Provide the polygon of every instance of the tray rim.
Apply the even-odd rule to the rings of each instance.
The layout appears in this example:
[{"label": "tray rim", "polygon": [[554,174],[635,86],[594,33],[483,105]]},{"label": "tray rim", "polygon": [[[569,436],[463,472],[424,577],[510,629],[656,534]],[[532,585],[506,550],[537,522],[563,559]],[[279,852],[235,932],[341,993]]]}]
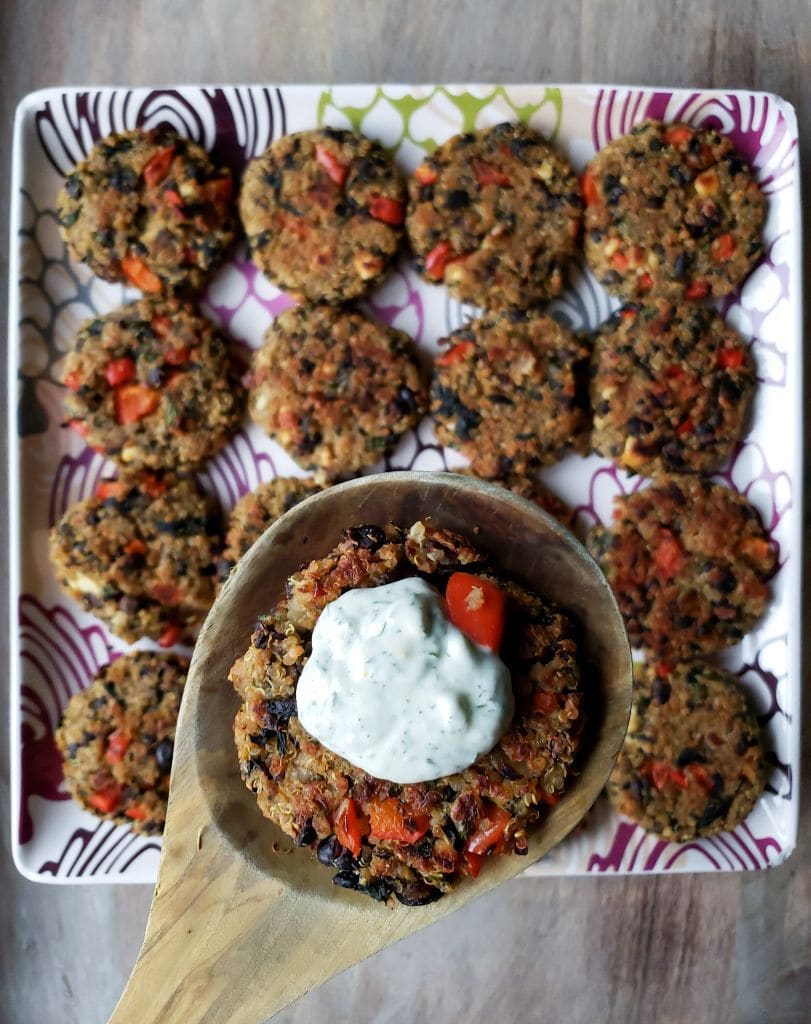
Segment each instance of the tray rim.
[{"label": "tray rim", "polygon": [[[761,98],[775,103],[799,142],[798,118],[794,104],[776,92],[757,89],[564,81],[521,81],[509,82],[288,82],[194,82],[162,84],[101,84],[46,86],[25,94],[16,105],[13,125],[10,188],[6,388],[8,551],[9,748],[10,822],[12,859],[17,870],[29,881],[47,885],[124,885],[153,884],[150,880],[112,875],[55,876],[36,873],[23,861],[19,835],[22,772],[20,734],[22,720],[19,615],[21,591],[21,536],[20,439],[17,432],[17,377],[19,366],[20,256],[17,241],[21,229],[26,120],[33,109],[48,99],[92,92],[103,94],[121,91],[248,89],[280,89],[302,95],[320,90],[377,88],[383,91],[429,89],[472,91],[502,87],[506,89],[542,88],[600,90],[636,90],[644,92],[699,93],[704,97],[730,97]],[[797,848],[801,783],[802,694],[802,622],[804,438],[800,423],[792,437],[791,556],[786,584],[787,604],[787,677],[796,681],[796,719],[789,730],[789,765],[794,768],[791,779],[792,795],[787,814],[789,835],[778,862],[766,866],[771,871],[786,863]],[[795,354],[797,371],[786,385],[792,410],[803,411],[803,324],[802,169],[799,143],[795,148],[795,179],[792,186],[794,243],[791,249],[791,266],[797,277],[794,297],[789,300],[793,337],[799,341]],[[574,870],[549,873],[549,877],[634,877],[635,872],[597,872]],[[522,878],[547,876],[540,865],[530,865]],[[686,874],[717,874],[709,868],[682,872]],[[742,868],[740,874],[747,874],[757,869]]]}]

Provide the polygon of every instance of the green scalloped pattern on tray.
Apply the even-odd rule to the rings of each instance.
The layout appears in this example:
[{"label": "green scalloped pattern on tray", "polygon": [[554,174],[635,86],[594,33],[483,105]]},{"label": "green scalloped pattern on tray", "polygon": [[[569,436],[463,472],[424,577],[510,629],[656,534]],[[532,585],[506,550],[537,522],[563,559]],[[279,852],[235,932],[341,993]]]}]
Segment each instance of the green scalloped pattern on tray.
[{"label": "green scalloped pattern on tray", "polygon": [[433,138],[417,139],[411,134],[411,120],[415,112],[430,104],[436,95],[443,95],[459,110],[461,117],[460,132],[470,132],[475,130],[478,117],[481,111],[497,98],[502,98],[521,122],[527,122],[538,110],[550,103],[555,112],[554,128],[549,134],[549,140],[553,142],[559,131],[562,114],[562,98],[560,89],[547,87],[538,103],[515,104],[510,97],[506,86],[495,86],[486,96],[477,96],[467,91],[455,93],[443,86],[433,88],[427,95],[420,97],[407,93],[398,97],[387,95],[382,87],[377,88],[370,103],[364,106],[341,105],[335,101],[332,88],[323,91],[319,97],[317,109],[317,123],[321,127],[325,122],[327,112],[330,107],[340,112],[349,122],[353,131],[360,132],[363,120],[380,101],[385,101],[395,110],[402,120],[402,131],[395,144],[386,148],[395,152],[406,139],[430,154],[439,145]]}]

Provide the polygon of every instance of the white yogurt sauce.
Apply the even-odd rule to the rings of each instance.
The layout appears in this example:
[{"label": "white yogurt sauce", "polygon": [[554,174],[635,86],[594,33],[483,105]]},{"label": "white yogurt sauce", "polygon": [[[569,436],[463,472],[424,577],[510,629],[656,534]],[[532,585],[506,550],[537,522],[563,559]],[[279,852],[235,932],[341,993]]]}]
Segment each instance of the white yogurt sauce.
[{"label": "white yogurt sauce", "polygon": [[492,748],[507,729],[515,710],[509,670],[497,655],[469,639],[448,618],[441,595],[420,578],[410,578],[378,587],[350,590],[326,606],[318,619],[312,637],[312,652],[296,687],[298,715],[303,727],[324,745],[377,778],[403,784],[430,780],[462,770]]}]

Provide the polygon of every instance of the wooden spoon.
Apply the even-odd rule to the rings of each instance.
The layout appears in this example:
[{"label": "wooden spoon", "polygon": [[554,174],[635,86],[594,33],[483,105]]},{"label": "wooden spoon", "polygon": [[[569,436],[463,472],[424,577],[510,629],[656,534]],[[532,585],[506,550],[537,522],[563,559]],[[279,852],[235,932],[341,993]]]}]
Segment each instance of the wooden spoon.
[{"label": "wooden spoon", "polygon": [[[274,524],[242,559],[209,614],[194,652],[177,730],[165,841],[143,947],[110,1024],[257,1024],[340,971],[460,907],[523,870],[563,839],[592,805],[607,779],[626,730],[631,698],[631,664],[628,643],[617,605],[598,567],[571,534],[533,504],[497,486],[453,474],[400,472],[352,480],[309,498]],[[360,894],[338,889],[310,851],[299,849],[262,815],[239,774],[231,727],[239,701],[226,677],[232,664],[247,648],[255,620],[282,595],[285,578],[308,560],[332,549],[346,525],[395,523],[406,525],[430,515],[432,523],[465,533],[512,576],[567,608],[583,626],[587,661],[589,744],[579,776],[531,834],[528,856],[489,857],[477,879],[461,879],[456,889],[434,904],[413,908],[381,905]]]}]

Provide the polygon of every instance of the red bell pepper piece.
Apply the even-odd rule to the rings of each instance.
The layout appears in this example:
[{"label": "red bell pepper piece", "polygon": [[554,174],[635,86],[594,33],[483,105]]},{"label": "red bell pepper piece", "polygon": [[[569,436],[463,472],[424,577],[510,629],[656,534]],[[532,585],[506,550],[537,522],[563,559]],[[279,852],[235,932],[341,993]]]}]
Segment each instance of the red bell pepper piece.
[{"label": "red bell pepper piece", "polygon": [[120,804],[122,793],[122,787],[117,783],[112,783],[106,787],[89,795],[88,799],[88,803],[97,810],[104,814],[111,813],[117,809]]},{"label": "red bell pepper piece", "polygon": [[446,241],[442,241],[429,251],[425,258],[424,265],[426,275],[437,282],[443,279],[446,267],[451,260],[455,258],[450,242]]},{"label": "red bell pepper piece", "polygon": [[591,170],[587,168],[581,179],[581,189],[586,206],[594,206],[600,203],[600,195],[594,180]]},{"label": "red bell pepper piece", "polygon": [[341,161],[324,146],[320,144],[316,144],[315,150],[317,163],[318,162],[333,182],[340,187],[344,184],[348,173],[348,167],[344,165]]},{"label": "red bell pepper piece", "polygon": [[511,186],[510,178],[504,173],[483,160],[473,157],[471,161],[473,172],[479,185],[484,186],[492,184],[506,187]]},{"label": "red bell pepper piece", "polygon": [[667,128],[664,133],[664,140],[667,144],[678,147],[690,141],[693,135],[693,131],[688,127],[681,125],[674,125]]},{"label": "red bell pepper piece", "polygon": [[335,834],[341,845],[350,850],[356,858],[360,854],[362,837],[369,834],[370,828],[369,823],[354,799],[349,797],[344,799],[338,809],[334,822]]},{"label": "red bell pepper piece", "polygon": [[129,357],[123,357],[110,361],[104,371],[104,376],[111,388],[132,380],[135,376],[136,372],[136,366],[134,360]]},{"label": "red bell pepper piece", "polygon": [[121,268],[128,281],[137,288],[147,293],[159,292],[162,287],[161,280],[150,270],[142,259],[133,255],[128,255],[121,259]]},{"label": "red bell pepper piece", "polygon": [[165,337],[172,331],[172,321],[170,317],[162,314],[157,314],[150,320],[150,326],[154,333],[161,337]]},{"label": "red bell pepper piece", "polygon": [[402,203],[384,196],[376,196],[372,198],[369,207],[369,213],[372,218],[391,225],[398,225],[402,223],[404,218],[404,211]]},{"label": "red bell pepper piece", "polygon": [[662,530],[656,548],[654,558],[656,569],[663,580],[668,581],[678,574],[684,567],[686,560],[681,546],[675,536],[669,530]]},{"label": "red bell pepper piece", "polygon": [[147,186],[152,187],[160,183],[167,175],[174,157],[175,151],[175,146],[169,146],[160,150],[148,161],[143,170],[143,177]]},{"label": "red bell pepper piece", "polygon": [[463,632],[477,643],[494,651],[499,651],[505,626],[507,597],[506,592],[492,582],[468,573],[458,572],[452,574],[448,582],[445,595],[450,619]]},{"label": "red bell pepper piece", "polygon": [[391,840],[411,844],[420,839],[428,830],[430,823],[429,815],[422,813],[410,813],[396,797],[390,797],[383,800],[374,800],[369,807],[369,816],[372,836],[382,840]]},{"label": "red bell pepper piece", "polygon": [[508,824],[512,818],[509,812],[491,802],[487,802],[482,817],[476,830],[468,840],[465,848],[467,852],[482,856],[486,854],[501,844]]},{"label": "red bell pepper piece", "polygon": [[122,499],[125,495],[127,490],[127,485],[119,480],[101,480],[98,485],[95,492],[95,496],[100,500],[104,501],[112,498],[118,500]]},{"label": "red bell pepper piece", "polygon": [[65,375],[63,382],[68,389],[75,393],[78,392],[81,386],[81,380],[79,375],[76,371],[71,371]]},{"label": "red bell pepper piece", "polygon": [[414,172],[415,179],[422,185],[430,185],[435,184],[438,179],[438,171],[429,165],[424,163],[417,167]]},{"label": "red bell pepper piece", "polygon": [[171,623],[164,631],[158,640],[158,644],[163,648],[168,648],[178,643],[182,635],[182,629],[180,625],[176,623]]},{"label": "red bell pepper piece", "polygon": [[701,299],[707,296],[710,290],[709,283],[705,280],[696,280],[689,283],[685,290],[685,298],[692,301]]},{"label": "red bell pepper piece", "polygon": [[446,367],[454,364],[464,359],[474,350],[475,344],[471,341],[464,341],[458,343],[434,359],[437,366]]},{"label": "red bell pepper piece", "polygon": [[739,348],[727,348],[719,350],[715,364],[719,367],[725,369],[735,369],[741,367],[745,360],[745,353],[743,349]]},{"label": "red bell pepper piece", "polygon": [[123,759],[126,752],[130,744],[130,738],[116,728],[108,737],[105,754],[105,759],[108,763],[113,764],[120,763]]},{"label": "red bell pepper piece", "polygon": [[725,233],[714,240],[710,247],[710,254],[714,262],[719,263],[727,261],[734,255],[735,247],[733,236],[729,233]]},{"label": "red bell pepper piece", "polygon": [[136,422],[156,409],[160,400],[160,392],[140,384],[123,384],[114,391],[115,418],[118,423],[123,425]]},{"label": "red bell pepper piece", "polygon": [[142,804],[136,804],[127,808],[124,813],[129,818],[133,820],[142,821],[146,820],[147,816],[147,810]]},{"label": "red bell pepper piece", "polygon": [[163,357],[163,361],[168,365],[177,367],[186,364],[189,360],[190,352],[189,347],[170,348],[166,350]]}]

